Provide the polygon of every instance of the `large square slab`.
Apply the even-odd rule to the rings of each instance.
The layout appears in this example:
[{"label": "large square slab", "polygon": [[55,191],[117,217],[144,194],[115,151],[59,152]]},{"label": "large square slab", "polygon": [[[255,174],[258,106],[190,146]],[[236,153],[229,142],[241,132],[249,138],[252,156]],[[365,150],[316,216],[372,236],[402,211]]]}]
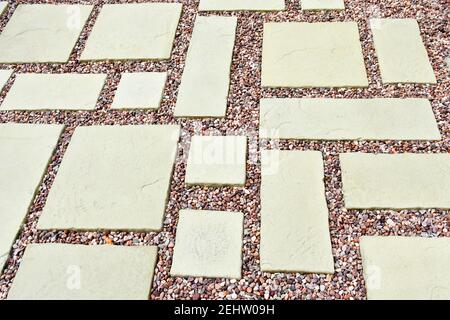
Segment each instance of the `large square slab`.
[{"label": "large square slab", "polygon": [[264,24],[263,39],[262,68],[262,87],[367,87],[368,83],[359,36],[357,22],[322,22],[316,23],[294,22],[287,22],[281,23],[271,22]]},{"label": "large square slab", "polygon": [[199,11],[276,11],[285,9],[285,0],[200,0]]},{"label": "large square slab", "polygon": [[50,160],[64,126],[60,125],[12,124],[0,124],[0,235],[0,270],[1,270],[8,256],[11,246],[13,243],[25,217]]},{"label": "large square slab", "polygon": [[182,276],[232,278],[241,279],[243,224],[243,213],[237,212],[203,211],[193,210],[181,210],[179,214],[179,221],[177,227],[173,261],[170,273],[174,276]]},{"label": "large square slab", "polygon": [[215,185],[232,185],[241,186],[245,184],[246,176],[246,162],[247,140],[246,136],[193,136],[191,142],[188,159],[185,179],[186,184]]},{"label": "large square slab", "polygon": [[178,3],[134,3],[130,4],[104,4],[88,39],[84,50],[81,55],[81,60],[158,60],[170,58],[176,30],[182,9],[182,4]]},{"label": "large square slab", "polygon": [[131,125],[129,126],[102,126],[78,127],[75,131],[61,164],[38,223],[38,229],[121,230],[161,230],[179,136],[180,128],[175,125]]},{"label": "large square slab", "polygon": [[387,237],[373,236],[365,236],[360,238],[360,245],[368,300],[450,300],[450,238],[428,238],[391,236]]},{"label": "large square slab", "polygon": [[8,300],[123,300],[147,300],[150,294],[155,266],[157,259],[157,247],[153,246],[74,245],[70,244],[29,244],[26,249],[16,276],[8,295]]},{"label": "large square slab", "polygon": [[0,35],[0,63],[63,63],[67,62],[79,36],[92,10],[93,5],[43,4],[20,4],[15,10],[13,15]]},{"label": "large square slab", "polygon": [[302,10],[344,10],[345,8],[344,0],[301,0],[301,4]]}]

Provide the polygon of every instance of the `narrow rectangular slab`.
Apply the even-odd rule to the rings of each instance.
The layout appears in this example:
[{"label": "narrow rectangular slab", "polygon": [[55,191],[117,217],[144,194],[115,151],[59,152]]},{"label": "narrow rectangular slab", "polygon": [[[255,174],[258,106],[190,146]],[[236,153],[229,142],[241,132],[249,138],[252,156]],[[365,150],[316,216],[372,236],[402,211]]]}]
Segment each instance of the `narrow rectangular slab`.
[{"label": "narrow rectangular slab", "polygon": [[27,73],[23,74],[17,74],[14,82],[5,99],[0,108],[4,110],[50,110],[54,109],[65,110],[91,110],[95,109],[97,101],[106,79],[106,74],[77,74],[73,73],[61,74],[42,74]]},{"label": "narrow rectangular slab", "polygon": [[277,272],[334,273],[334,266],[328,222],[328,211],[325,196],[323,166],[321,153],[314,151],[295,151],[261,150],[262,171],[261,192],[261,245],[260,250],[262,271]]},{"label": "narrow rectangular slab", "polygon": [[436,83],[436,78],[428,57],[427,51],[422,41],[419,26],[415,19],[371,19],[370,24],[373,35],[374,44],[380,68],[383,83]]},{"label": "narrow rectangular slab", "polygon": [[338,140],[351,140],[355,139],[374,140],[440,140],[441,136],[430,104],[427,99],[330,99],[326,98],[310,99],[269,98],[260,100],[260,138],[287,139]]},{"label": "narrow rectangular slab", "polygon": [[178,117],[225,117],[230,78],[230,73],[237,21],[237,17],[201,16],[197,16],[195,23],[192,37],[188,51],[184,71],[182,77],[175,109],[173,114]]},{"label": "narrow rectangular slab", "polygon": [[51,244],[31,244],[27,247],[7,298],[11,300],[123,300],[147,300],[151,289],[154,270],[157,259],[157,246],[130,246],[93,245]]},{"label": "narrow rectangular slab", "polygon": [[301,4],[302,10],[344,10],[345,8],[344,0],[301,0]]},{"label": "narrow rectangular slab", "polygon": [[450,238],[446,237],[438,238],[404,237],[392,236],[386,237],[372,236],[365,236],[360,238],[360,245],[368,300],[450,300]]},{"label": "narrow rectangular slab", "polygon": [[419,208],[450,208],[450,154],[445,153],[439,154],[413,154],[409,153],[399,154],[375,154],[353,153],[340,154],[340,158],[345,206],[348,208],[365,209],[379,208],[394,209]]},{"label": "narrow rectangular slab", "polygon": [[285,0],[200,0],[199,11],[270,11],[285,10]]}]

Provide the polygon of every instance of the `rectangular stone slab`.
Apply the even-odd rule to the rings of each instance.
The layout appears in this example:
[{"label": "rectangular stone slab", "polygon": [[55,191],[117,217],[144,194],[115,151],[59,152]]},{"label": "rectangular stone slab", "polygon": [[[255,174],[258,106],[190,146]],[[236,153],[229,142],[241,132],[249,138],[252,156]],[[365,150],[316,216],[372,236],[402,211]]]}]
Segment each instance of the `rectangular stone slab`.
[{"label": "rectangular stone slab", "polygon": [[56,74],[47,74],[25,73],[23,74],[17,74],[16,78],[0,108],[4,110],[51,110],[55,109],[64,110],[91,110],[95,109],[97,101],[106,79],[106,74],[78,74],[74,73]]},{"label": "rectangular stone slab", "polygon": [[404,237],[394,236],[385,237],[377,236],[363,236],[360,240],[360,244],[364,275],[368,300],[450,300],[450,237],[436,238]]},{"label": "rectangular stone slab", "polygon": [[262,170],[261,191],[261,243],[260,247],[261,271],[273,272],[334,273],[334,263],[332,253],[328,222],[328,211],[325,196],[323,165],[321,153],[316,151],[296,151],[262,150],[261,155]]},{"label": "rectangular stone slab", "polygon": [[375,209],[379,208],[394,209],[419,208],[450,208],[450,154],[446,153],[436,154],[413,154],[409,153],[397,154],[340,153],[340,157],[344,199],[346,208],[353,209]]},{"label": "rectangular stone slab", "polygon": [[345,9],[345,5],[343,0],[301,0],[301,4],[302,10],[343,10]]},{"label": "rectangular stone slab", "polygon": [[38,229],[113,230],[126,230],[141,231],[160,230],[162,226],[180,132],[180,127],[176,125],[127,125],[125,126],[98,126],[78,127],[74,132],[51,189],[38,224]]},{"label": "rectangular stone slab", "polygon": [[8,256],[11,247],[26,215],[50,160],[64,126],[60,125],[16,124],[11,123],[9,124],[0,124],[0,217],[0,270],[1,270]]},{"label": "rectangular stone slab", "polygon": [[200,0],[199,11],[276,11],[285,9],[285,0]]},{"label": "rectangular stone slab", "polygon": [[428,57],[427,51],[422,41],[419,26],[415,19],[371,19],[370,24],[373,35],[373,39],[379,64],[383,83],[436,83],[436,78]]},{"label": "rectangular stone slab", "polygon": [[11,300],[128,300],[147,300],[150,294],[155,266],[157,259],[157,246],[151,246],[77,245],[67,244],[29,244],[26,249],[16,276],[15,277],[7,298]]},{"label": "rectangular stone slab", "polygon": [[368,99],[332,99],[326,98],[308,99],[270,98],[260,100],[260,138],[289,139],[340,140],[440,140],[441,136],[430,104],[427,99],[386,99],[382,98]]},{"label": "rectangular stone slab", "polygon": [[13,70],[9,70],[10,69],[6,70],[0,70],[0,92],[1,92],[11,76],[13,72]]},{"label": "rectangular stone slab", "polygon": [[230,73],[237,21],[237,17],[201,16],[197,16],[189,48],[178,94],[174,115],[177,117],[225,117],[230,78]]}]

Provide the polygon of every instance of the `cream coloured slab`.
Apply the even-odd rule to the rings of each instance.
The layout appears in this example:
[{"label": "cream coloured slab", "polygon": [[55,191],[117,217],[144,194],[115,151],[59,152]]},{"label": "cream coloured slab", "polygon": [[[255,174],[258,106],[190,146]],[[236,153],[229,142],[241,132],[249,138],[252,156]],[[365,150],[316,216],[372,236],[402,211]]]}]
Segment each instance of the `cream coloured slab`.
[{"label": "cream coloured slab", "polygon": [[333,99],[325,98],[309,99],[269,98],[260,100],[260,138],[287,139],[342,140],[440,140],[441,136],[430,104],[427,99],[386,99],[382,98],[368,99]]},{"label": "cream coloured slab", "polygon": [[5,12],[7,7],[8,7],[8,2],[6,1],[1,1],[0,4],[0,15],[1,15]]},{"label": "cream coloured slab", "polygon": [[345,8],[344,0],[301,0],[301,4],[302,10],[344,10]]},{"label": "cream coloured slab", "polygon": [[243,230],[243,214],[239,212],[206,211],[194,210],[181,210],[179,214],[179,221],[177,227],[173,259],[170,274],[173,276],[187,276],[213,278],[230,278],[241,279],[242,252]]},{"label": "cream coloured slab", "polygon": [[26,73],[22,74],[17,74],[14,82],[5,99],[0,108],[4,110],[50,110],[54,109],[67,110],[91,110],[95,109],[97,101],[106,79],[106,74],[78,74],[74,73],[58,74],[47,74]]},{"label": "cream coloured slab", "polygon": [[77,245],[69,244],[29,244],[26,249],[19,268],[7,298],[13,300],[147,300],[150,294],[154,270],[157,259],[157,246],[151,246]]},{"label": "cream coloured slab", "polygon": [[0,35],[0,63],[63,63],[67,62],[79,36],[92,10],[93,5],[43,4],[19,4],[6,26]]},{"label": "cream coloured slab", "polygon": [[0,218],[0,270],[1,270],[7,258],[11,247],[26,215],[37,190],[64,126],[58,125],[18,124],[9,123],[0,125]]},{"label": "cream coloured slab", "polygon": [[328,222],[328,211],[325,196],[323,165],[321,153],[316,151],[296,151],[262,150],[261,155],[262,170],[261,193],[261,243],[260,247],[261,271],[273,272],[334,273],[334,263],[332,253]]},{"label": "cream coloured slab", "polygon": [[130,3],[126,4],[104,4],[89,37],[84,50],[81,55],[81,60],[157,60],[170,59],[174,39],[179,19],[181,15],[182,8],[182,4],[178,3]]},{"label": "cream coloured slab", "polygon": [[427,51],[422,41],[419,26],[415,19],[371,19],[370,22],[376,54],[378,59],[383,83],[436,83],[436,78],[428,57]]},{"label": "cream coloured slab", "polygon": [[360,245],[368,300],[450,300],[450,238],[427,238],[390,236],[386,237],[376,236],[363,236],[360,240]]},{"label": "cream coloured slab", "polygon": [[1,92],[11,76],[13,72],[13,70],[0,70],[0,92]]},{"label": "cream coloured slab", "polygon": [[38,223],[38,229],[117,230],[161,230],[180,131],[179,125],[129,125],[127,126],[98,126],[78,127],[75,131],[61,164]]},{"label": "cream coloured slab", "polygon": [[316,23],[294,22],[270,22],[264,24],[262,62],[262,87],[367,87],[368,83],[359,36],[357,22],[320,22]]},{"label": "cream coloured slab", "polygon": [[285,0],[200,0],[199,11],[277,11],[285,9]]},{"label": "cream coloured slab", "polygon": [[378,208],[395,209],[418,208],[450,208],[450,154],[446,153],[436,154],[413,154],[409,153],[397,154],[342,153],[340,157],[344,199],[346,208],[353,209],[366,209]]},{"label": "cream coloured slab", "polygon": [[112,104],[112,109],[155,109],[159,108],[162,98],[165,84],[167,77],[167,72],[139,72],[137,73],[126,73],[122,74],[115,97]]},{"label": "cream coloured slab", "polygon": [[188,51],[185,66],[182,77],[174,113],[175,117],[225,117],[227,104],[227,100],[229,89],[230,73],[237,21],[237,17],[201,16],[197,16],[195,23],[192,37]]}]

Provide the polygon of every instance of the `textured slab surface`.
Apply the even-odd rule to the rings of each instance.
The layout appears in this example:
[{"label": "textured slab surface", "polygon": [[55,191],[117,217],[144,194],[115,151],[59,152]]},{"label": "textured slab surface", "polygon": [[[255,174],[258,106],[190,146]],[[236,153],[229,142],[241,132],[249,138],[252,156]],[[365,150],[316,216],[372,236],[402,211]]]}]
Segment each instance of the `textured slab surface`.
[{"label": "textured slab surface", "polygon": [[262,171],[261,192],[261,242],[260,251],[262,271],[277,272],[334,273],[334,266],[328,222],[328,211],[325,196],[323,166],[321,152],[265,150],[261,150]]},{"label": "textured slab surface", "polygon": [[199,11],[250,11],[270,11],[285,10],[285,0],[200,0]]},{"label": "textured slab surface", "polygon": [[81,55],[81,60],[157,60],[170,58],[176,30],[182,9],[182,4],[176,3],[135,3],[131,4],[104,4],[91,33],[87,41],[86,46]]},{"label": "textured slab surface", "polygon": [[238,279],[241,277],[243,224],[243,213],[237,212],[201,211],[195,210],[181,210],[179,214],[179,221],[177,226],[173,260],[170,274],[176,276],[215,277],[234,278]]},{"label": "textured slab surface", "polygon": [[26,73],[17,75],[13,84],[0,108],[6,110],[47,110],[51,109],[72,110],[91,110],[95,109],[96,103],[106,80],[106,74],[77,74],[73,73],[67,74],[42,74]]},{"label": "textured slab surface", "polygon": [[260,138],[289,139],[346,140],[358,139],[377,140],[439,140],[441,136],[428,99],[320,99],[283,99],[271,98],[260,100]]},{"label": "textured slab surface", "polygon": [[158,230],[162,228],[162,224],[179,135],[179,126],[169,125],[139,125],[137,126],[103,126],[79,127],[75,131],[57,174],[38,224],[38,229],[70,229],[93,230],[101,229],[138,230]]},{"label": "textured slab surface", "polygon": [[74,5],[60,4],[56,5],[48,4],[38,4],[32,5],[20,4],[15,10],[12,17],[0,35],[0,63],[52,62],[59,63],[67,62],[84,25],[88,18],[93,7],[92,5]]},{"label": "textured slab surface", "polygon": [[450,154],[381,154],[347,153],[340,154],[344,199],[347,208],[386,208],[391,209],[418,208],[450,208]]},{"label": "textured slab surface", "polygon": [[368,82],[359,38],[358,28],[356,22],[336,22],[310,23],[294,22],[278,23],[273,22],[264,24],[262,63],[262,86],[267,87],[363,87],[368,86]]},{"label": "textured slab surface", "polygon": [[41,180],[64,126],[60,125],[56,125],[0,124],[0,204],[0,271],[6,260],[12,245],[26,215],[37,188]]},{"label": "textured slab surface", "polygon": [[8,81],[11,76],[13,72],[13,70],[7,70],[4,69],[0,70],[0,93]]},{"label": "textured slab surface", "polygon": [[52,244],[29,244],[26,249],[20,267],[9,292],[8,299],[54,300],[95,300],[100,299],[105,300],[116,299],[147,300],[150,293],[155,265],[157,258],[157,246],[134,246],[90,245]]},{"label": "textured slab surface", "polygon": [[209,16],[207,17],[197,16],[189,48],[178,94],[174,115],[180,117],[224,117],[226,113],[228,90],[229,92],[230,72],[237,22],[237,17],[229,17]]},{"label": "textured slab surface", "polygon": [[414,300],[438,300],[450,300],[450,238],[431,238],[409,237],[371,237],[363,236],[360,241],[361,252],[363,263],[363,267],[368,299],[390,299],[399,300],[403,299]]},{"label": "textured slab surface", "polygon": [[122,74],[119,85],[112,104],[112,109],[126,109],[130,108],[145,109],[154,109],[159,108],[162,97],[167,76],[167,72],[140,72],[136,73],[128,73]]},{"label": "textured slab surface", "polygon": [[370,24],[373,35],[373,39],[380,68],[383,83],[436,83],[436,79],[420,34],[419,25],[415,19],[371,19]]},{"label": "textured slab surface", "polygon": [[218,185],[237,185],[241,186],[245,184],[246,174],[246,161],[247,139],[245,136],[193,136],[191,142],[189,153],[185,180],[187,184]]},{"label": "textured slab surface", "polygon": [[344,10],[345,8],[344,0],[301,0],[301,4],[302,10]]}]

